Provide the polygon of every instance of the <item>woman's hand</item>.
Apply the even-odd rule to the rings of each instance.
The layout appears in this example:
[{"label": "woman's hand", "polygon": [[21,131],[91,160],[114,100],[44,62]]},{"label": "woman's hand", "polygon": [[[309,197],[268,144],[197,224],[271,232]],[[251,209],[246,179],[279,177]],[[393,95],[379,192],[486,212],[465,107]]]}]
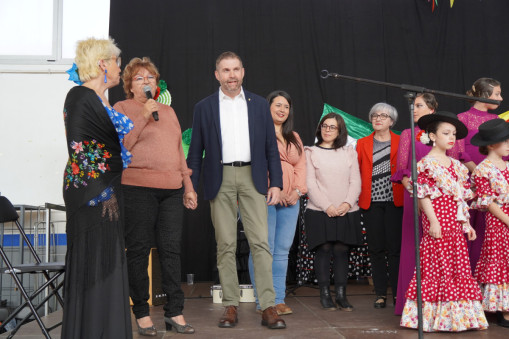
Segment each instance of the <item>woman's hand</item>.
[{"label": "woman's hand", "polygon": [[158,110],[157,104],[155,100],[153,99],[148,99],[146,103],[144,105],[142,111],[143,116],[147,119],[150,119],[151,115],[152,117],[152,112],[154,112]]},{"label": "woman's hand", "polygon": [[339,216],[339,215],[336,208],[332,205],[330,205],[325,212],[329,217],[334,217]]},{"label": "woman's hand", "polygon": [[472,228],[468,221],[467,220],[468,227],[469,229],[467,233],[467,237],[469,241],[473,241],[477,238],[475,230]]},{"label": "woman's hand", "polygon": [[344,202],[337,208],[337,212],[338,216],[343,216],[349,211],[351,207],[349,203]]},{"label": "woman's hand", "polygon": [[110,221],[118,221],[119,217],[119,210],[117,201],[116,196],[115,194],[112,194],[111,199],[107,200],[102,203],[102,212],[101,217],[105,217],[107,214]]},{"label": "woman's hand", "polygon": [[405,175],[401,181],[401,182],[405,190],[406,190],[410,193],[413,193],[413,187],[410,182],[411,182],[410,178],[409,178],[406,176]]},{"label": "woman's hand", "polygon": [[286,204],[285,206],[291,206],[295,205],[300,198],[300,197],[298,194],[295,190],[292,190],[289,194],[285,196],[285,200]]},{"label": "woman's hand", "polygon": [[183,198],[183,202],[184,206],[188,209],[195,210],[197,207],[197,196],[196,192],[192,191],[193,192],[188,192],[184,194]]},{"label": "woman's hand", "polygon": [[471,227],[468,233],[467,232],[468,239],[469,241],[473,241],[477,238],[475,230],[472,228]]},{"label": "woman's hand", "polygon": [[287,207],[287,196],[286,194],[282,189],[279,196],[280,197],[280,201],[279,204],[283,206]]},{"label": "woman's hand", "polygon": [[430,226],[429,233],[432,237],[436,239],[440,239],[442,236],[441,231],[441,227],[438,221],[432,221],[434,222],[430,222]]}]

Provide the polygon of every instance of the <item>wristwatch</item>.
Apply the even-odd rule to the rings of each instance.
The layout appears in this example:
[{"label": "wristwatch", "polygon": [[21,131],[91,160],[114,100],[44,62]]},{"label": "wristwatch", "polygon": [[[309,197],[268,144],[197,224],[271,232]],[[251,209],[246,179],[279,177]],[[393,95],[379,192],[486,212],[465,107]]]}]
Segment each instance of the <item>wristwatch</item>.
[{"label": "wristwatch", "polygon": [[301,197],[303,196],[303,195],[299,189],[297,187],[295,190],[300,198]]}]

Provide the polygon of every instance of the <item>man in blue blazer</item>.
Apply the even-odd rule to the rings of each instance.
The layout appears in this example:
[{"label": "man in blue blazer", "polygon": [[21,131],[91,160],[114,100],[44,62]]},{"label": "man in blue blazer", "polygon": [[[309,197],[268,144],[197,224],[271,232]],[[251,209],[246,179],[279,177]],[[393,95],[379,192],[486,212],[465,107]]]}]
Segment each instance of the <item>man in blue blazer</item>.
[{"label": "man in blue blazer", "polygon": [[226,52],[217,57],[215,75],[220,84],[220,89],[210,96],[202,100],[195,106],[192,137],[187,160],[189,168],[193,171],[191,179],[197,191],[203,161],[204,198],[210,201],[212,222],[214,226],[217,245],[217,263],[223,294],[224,313],[217,326],[227,328],[234,327],[238,321],[237,312],[240,297],[236,266],[237,224],[237,211],[240,210],[244,228],[253,256],[257,294],[262,308],[262,324],[272,329],[285,328],[286,324],[277,314],[275,307],[275,294],[272,281],[272,257],[268,243],[267,204],[272,205],[279,203],[279,196],[282,185],[282,171],[273,122],[267,101],[259,96],[242,89],[244,70],[240,57],[232,52]]}]

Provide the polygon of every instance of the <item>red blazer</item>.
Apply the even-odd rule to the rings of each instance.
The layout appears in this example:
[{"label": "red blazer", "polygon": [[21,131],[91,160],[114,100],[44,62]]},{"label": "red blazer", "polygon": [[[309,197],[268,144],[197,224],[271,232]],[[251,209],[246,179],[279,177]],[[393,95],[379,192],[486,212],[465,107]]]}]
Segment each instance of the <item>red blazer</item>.
[{"label": "red blazer", "polygon": [[[359,207],[363,209],[369,209],[371,202],[372,174],[373,168],[373,145],[374,131],[372,134],[357,141],[357,149],[360,172],[362,181],[361,188],[361,193],[359,199]],[[390,153],[391,175],[393,175],[396,171],[397,152],[399,143],[400,136],[391,131],[391,149]],[[394,205],[398,207],[403,206],[403,184],[394,183],[392,184],[394,200]]]}]

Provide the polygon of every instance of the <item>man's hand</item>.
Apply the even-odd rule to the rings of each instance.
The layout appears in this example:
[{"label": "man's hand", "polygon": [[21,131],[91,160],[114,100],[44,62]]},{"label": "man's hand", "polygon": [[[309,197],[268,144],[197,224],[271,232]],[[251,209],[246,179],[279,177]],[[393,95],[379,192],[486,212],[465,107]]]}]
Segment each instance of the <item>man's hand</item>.
[{"label": "man's hand", "polygon": [[281,189],[278,187],[271,187],[268,189],[267,198],[267,204],[270,205],[277,205],[280,201],[280,197]]}]

